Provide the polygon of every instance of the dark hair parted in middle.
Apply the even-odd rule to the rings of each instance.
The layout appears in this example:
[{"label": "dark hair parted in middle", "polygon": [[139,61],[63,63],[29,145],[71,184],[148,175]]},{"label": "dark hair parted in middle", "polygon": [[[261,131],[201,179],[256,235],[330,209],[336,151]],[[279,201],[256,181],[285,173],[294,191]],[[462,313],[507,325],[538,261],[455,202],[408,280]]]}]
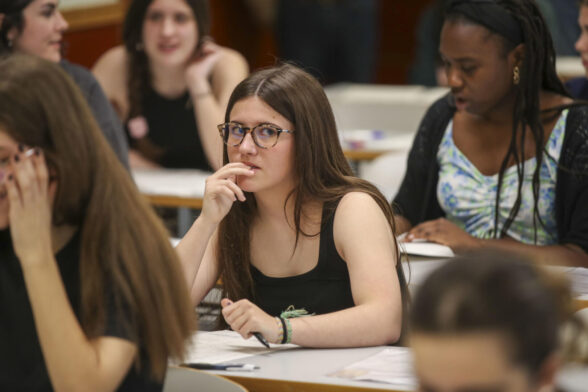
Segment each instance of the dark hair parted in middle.
[{"label": "dark hair parted in middle", "polygon": [[[154,0],[133,0],[128,9],[123,26],[123,33],[122,37],[129,59],[127,66],[128,80],[129,108],[128,118],[132,118],[141,114],[141,97],[145,96],[147,88],[151,83],[151,74],[149,68],[149,60],[143,48],[143,27],[148,8]],[[193,13],[196,21],[198,37],[198,42],[195,50],[199,49],[202,43],[203,37],[209,36],[210,26],[209,4],[207,0],[182,0],[189,6]]]},{"label": "dark hair parted in middle", "polygon": [[[315,201],[326,203],[338,200],[347,193],[357,191],[369,194],[379,205],[386,217],[394,234],[395,228],[391,206],[375,186],[364,180],[354,177],[341,148],[333,113],[327,98],[319,82],[308,73],[290,64],[285,64],[255,72],[237,86],[231,95],[226,112],[225,121],[229,122],[232,109],[238,101],[256,96],[294,125],[294,176],[296,184],[284,205],[284,213],[286,217],[286,202],[293,197],[294,209],[294,220],[293,224],[296,229],[296,245],[300,234],[307,236],[314,236],[320,233],[305,233],[301,228],[301,219],[304,214],[304,203]],[[229,213],[220,224],[218,240],[218,253],[220,270],[226,297],[236,299],[246,298],[254,299],[250,269],[250,252],[249,227],[256,210],[255,198],[248,194],[244,203],[235,203]],[[401,287],[403,303],[407,300],[406,282],[399,257],[396,268]],[[227,148],[225,144],[223,156],[224,164],[228,163]]]},{"label": "dark hair parted in middle", "polygon": [[[558,117],[563,107],[552,108],[542,113],[540,107],[540,94],[543,89],[563,96],[570,97],[556,73],[555,64],[556,56],[552,39],[547,25],[535,1],[531,0],[478,0],[474,1],[454,0],[449,2],[445,11],[445,23],[471,23],[482,26],[502,40],[504,49],[504,56],[520,44],[524,45],[524,54],[521,59],[520,72],[520,84],[513,86],[516,90],[513,111],[513,130],[508,151],[502,162],[498,175],[498,187],[495,204],[495,237],[500,238],[505,234],[517,215],[522,201],[523,167],[526,130],[530,129],[535,145],[536,168],[533,174],[532,184],[534,203],[534,227],[539,223],[543,225],[538,209],[540,171],[544,157],[545,133],[541,120]],[[498,216],[502,183],[505,171],[513,160],[517,166],[518,184],[517,198],[503,227],[498,231]]]}]

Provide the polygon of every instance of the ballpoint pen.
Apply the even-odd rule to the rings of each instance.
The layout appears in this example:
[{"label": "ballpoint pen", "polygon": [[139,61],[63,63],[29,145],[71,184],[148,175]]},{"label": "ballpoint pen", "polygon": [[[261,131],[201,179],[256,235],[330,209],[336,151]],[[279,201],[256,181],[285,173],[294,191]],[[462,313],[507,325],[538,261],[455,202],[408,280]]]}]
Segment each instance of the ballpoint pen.
[{"label": "ballpoint pen", "polygon": [[253,337],[254,335],[256,339],[265,346],[265,347],[270,348],[270,346],[266,339],[265,339],[261,333],[257,332],[253,332]]},{"label": "ballpoint pen", "polygon": [[237,371],[251,371],[259,368],[259,366],[251,364],[242,364],[238,363],[232,364],[222,364],[200,363],[185,363],[180,365],[183,367],[187,367],[200,370],[214,370]]}]

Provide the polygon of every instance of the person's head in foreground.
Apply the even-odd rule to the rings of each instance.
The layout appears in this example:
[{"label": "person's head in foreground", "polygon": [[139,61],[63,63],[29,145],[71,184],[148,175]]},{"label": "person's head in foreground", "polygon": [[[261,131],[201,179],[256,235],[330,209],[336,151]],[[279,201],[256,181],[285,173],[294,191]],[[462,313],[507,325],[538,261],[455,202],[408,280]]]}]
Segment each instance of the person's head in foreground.
[{"label": "person's head in foreground", "polygon": [[549,275],[520,257],[500,252],[484,252],[462,257],[449,262],[432,273],[422,285],[415,297],[410,316],[410,344],[414,351],[414,364],[421,391],[434,392],[483,391],[487,392],[518,391],[538,391],[553,385],[555,374],[560,362],[560,330],[571,314],[571,298],[565,279]]},{"label": "person's head in foreground", "polygon": [[[60,260],[58,252],[73,241],[79,241],[79,256],[71,257],[73,265],[79,264],[79,274],[55,277],[55,284],[64,286],[69,294],[79,291],[79,298],[73,297],[71,305],[57,297],[52,301],[53,311],[73,311],[79,324],[45,324],[36,306],[38,292],[26,286],[35,317],[34,324],[41,338],[38,343],[35,336],[22,336],[24,348],[36,344],[31,350],[37,352],[40,344],[46,363],[32,364],[30,369],[47,366],[53,387],[69,373],[55,375],[60,361],[53,363],[47,358],[57,358],[50,341],[44,340],[43,336],[56,328],[81,328],[84,340],[71,336],[71,344],[84,346],[113,333],[137,347],[136,355],[127,359],[98,357],[99,362],[111,361],[126,370],[116,373],[121,377],[136,370],[132,363],[141,364],[141,372],[160,381],[166,368],[168,356],[179,357],[183,356],[185,340],[194,329],[194,317],[177,257],[170,245],[164,228],[104,139],[80,91],[59,65],[34,56],[16,54],[0,60],[0,228],[5,236],[8,228],[17,263],[27,276],[30,268],[41,260]],[[3,323],[18,322],[4,318]],[[79,362],[69,364],[74,369]],[[18,326],[28,332],[27,326]]]}]

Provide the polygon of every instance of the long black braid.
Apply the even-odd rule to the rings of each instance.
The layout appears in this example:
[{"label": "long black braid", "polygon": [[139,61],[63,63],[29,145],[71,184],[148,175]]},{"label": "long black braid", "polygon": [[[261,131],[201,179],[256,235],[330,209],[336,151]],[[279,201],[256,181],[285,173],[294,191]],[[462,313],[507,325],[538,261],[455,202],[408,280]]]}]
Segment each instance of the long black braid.
[{"label": "long black braid", "polygon": [[[556,56],[551,34],[539,9],[534,0],[495,0],[479,1],[475,3],[494,3],[506,10],[519,25],[524,45],[524,57],[520,65],[520,82],[515,87],[515,104],[513,110],[513,131],[508,150],[500,166],[495,203],[494,230],[494,238],[503,238],[520,210],[522,199],[522,188],[524,179],[525,143],[526,128],[530,130],[535,142],[536,167],[532,179],[532,189],[534,201],[533,214],[535,242],[537,241],[537,221],[544,226],[538,210],[539,191],[540,185],[539,177],[543,159],[545,136],[542,120],[542,113],[540,107],[540,92],[544,90],[570,97],[556,72],[555,63]],[[500,197],[504,174],[511,160],[515,162],[518,179],[517,197],[506,221],[498,234]],[[472,20],[452,6],[461,1],[451,2],[446,10],[446,20],[466,19],[478,25],[478,21]],[[510,40],[500,31],[492,31],[498,34],[504,43],[505,55],[515,48],[518,44]],[[552,119],[559,115],[561,108],[545,110],[553,113]]]}]

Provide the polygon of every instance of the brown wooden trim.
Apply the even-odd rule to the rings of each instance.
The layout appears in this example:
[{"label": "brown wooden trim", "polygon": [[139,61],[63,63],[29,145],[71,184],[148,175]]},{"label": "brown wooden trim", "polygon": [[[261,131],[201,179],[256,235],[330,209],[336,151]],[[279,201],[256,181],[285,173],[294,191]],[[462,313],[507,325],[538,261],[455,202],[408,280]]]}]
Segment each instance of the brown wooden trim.
[{"label": "brown wooden trim", "polygon": [[92,6],[84,8],[75,8],[67,9],[62,12],[64,17],[68,23],[70,32],[84,30],[111,25],[116,25],[121,24],[124,18],[127,7],[127,2],[124,0],[119,0],[118,3],[99,6]]},{"label": "brown wooden trim", "polygon": [[577,311],[585,308],[588,308],[588,300],[580,299],[574,299],[573,304]]},{"label": "brown wooden trim", "polygon": [[144,195],[152,205],[155,205],[165,207],[186,207],[196,209],[202,209],[203,202],[202,198],[192,198],[172,196],[152,195]]},{"label": "brown wooden trim", "polygon": [[[273,392],[277,391],[284,392],[364,392],[382,392],[382,389],[369,388],[365,387],[351,386],[305,382],[294,381],[275,379],[269,379],[237,376],[221,375],[243,386],[250,392]],[[387,391],[401,392],[392,388]]]},{"label": "brown wooden trim", "polygon": [[345,157],[351,160],[356,161],[370,161],[384,154],[390,151],[379,150],[375,150],[371,151],[367,150],[344,150]]}]

